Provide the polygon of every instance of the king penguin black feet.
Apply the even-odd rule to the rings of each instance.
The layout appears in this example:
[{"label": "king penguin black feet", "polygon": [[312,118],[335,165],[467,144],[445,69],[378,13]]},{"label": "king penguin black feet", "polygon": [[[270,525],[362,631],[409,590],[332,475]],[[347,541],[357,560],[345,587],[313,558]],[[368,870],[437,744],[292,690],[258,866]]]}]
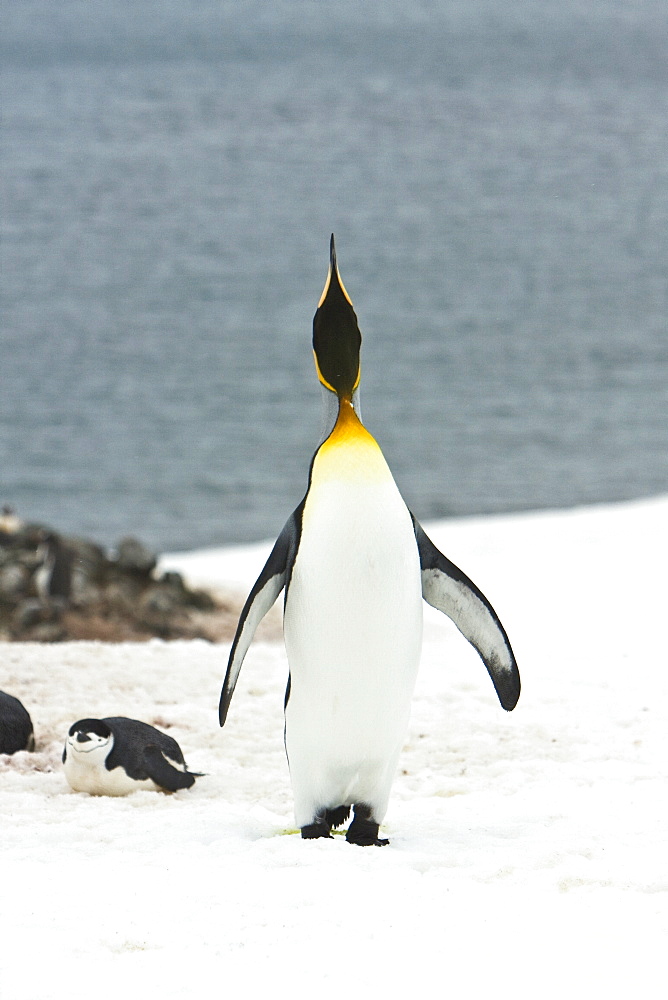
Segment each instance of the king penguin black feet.
[{"label": "king penguin black feet", "polygon": [[321,813],[317,814],[311,824],[301,828],[301,835],[302,839],[331,838],[331,830],[344,824],[350,813],[350,806],[341,806],[330,809],[326,809]]},{"label": "king penguin black feet", "polygon": [[[372,817],[372,810],[367,805],[355,805],[354,810],[354,818],[347,831],[346,836],[347,842],[361,846],[385,846],[389,844],[389,839],[378,838],[379,825]],[[351,808],[344,806],[328,809],[315,817],[312,823],[301,828],[301,839],[316,839],[323,838],[332,839],[331,830],[343,824],[347,820]]]},{"label": "king penguin black feet", "polygon": [[316,817],[314,822],[301,828],[301,835],[302,839],[311,839],[326,838],[333,839],[331,836],[331,826],[324,817]]},{"label": "king penguin black feet", "polygon": [[378,838],[379,824],[373,820],[370,808],[361,804],[354,807],[354,818],[346,834],[346,840],[350,843],[362,846],[386,846],[390,843],[388,839]]}]

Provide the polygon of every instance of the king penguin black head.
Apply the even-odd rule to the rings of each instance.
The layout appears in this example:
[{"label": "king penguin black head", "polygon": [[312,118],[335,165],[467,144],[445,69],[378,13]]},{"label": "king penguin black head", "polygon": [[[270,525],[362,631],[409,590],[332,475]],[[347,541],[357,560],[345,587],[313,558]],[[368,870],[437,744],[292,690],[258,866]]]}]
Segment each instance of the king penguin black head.
[{"label": "king penguin black head", "polygon": [[324,289],[313,320],[313,346],[317,372],[321,383],[340,398],[351,399],[360,379],[360,356],[361,336],[353,306],[342,282],[338,271],[334,238],[332,233],[330,244],[330,266]]}]

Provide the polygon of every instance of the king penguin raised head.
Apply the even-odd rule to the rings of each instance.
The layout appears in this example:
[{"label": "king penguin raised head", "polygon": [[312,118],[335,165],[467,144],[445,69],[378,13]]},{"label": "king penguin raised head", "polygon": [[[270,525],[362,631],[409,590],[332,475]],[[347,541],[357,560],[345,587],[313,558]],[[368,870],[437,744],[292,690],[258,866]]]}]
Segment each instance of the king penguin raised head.
[{"label": "king penguin raised head", "polygon": [[378,837],[406,730],[421,648],[423,599],[450,617],[483,659],[504,709],[513,709],[520,694],[519,674],[505,630],[483,593],[434,546],[404,503],[377,442],[361,423],[358,402],[361,336],[352,303],[339,274],[332,235],[328,276],[313,321],[313,346],[316,368],[325,398],[324,438],[313,456],[306,495],[287,522],[243,608],[231,650],[220,702],[220,721],[223,726],[242,663],[257,626],[285,587],[284,636],[290,672],[285,702],[285,742],[295,803],[295,818],[303,838],[327,837],[354,812],[345,839],[359,845],[386,844]]},{"label": "king penguin raised head", "polygon": [[337,265],[334,238],[333,234],[330,243],[330,264],[326,282],[313,321],[313,348],[317,373],[321,383],[328,391],[342,398],[352,399],[360,380],[360,358],[361,336],[356,315],[351,301],[341,280]]}]

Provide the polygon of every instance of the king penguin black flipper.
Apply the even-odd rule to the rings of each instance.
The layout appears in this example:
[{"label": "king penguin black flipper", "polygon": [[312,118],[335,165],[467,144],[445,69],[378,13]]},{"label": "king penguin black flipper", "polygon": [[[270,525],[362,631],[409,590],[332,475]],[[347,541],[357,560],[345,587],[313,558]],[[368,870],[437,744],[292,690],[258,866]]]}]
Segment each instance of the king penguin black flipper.
[{"label": "king penguin black flipper", "polygon": [[329,272],[313,321],[313,347],[317,374],[323,390],[325,422],[323,438],[312,459],[307,493],[287,522],[245,604],[232,645],[220,701],[220,721],[223,725],[243,660],[257,626],[284,588],[284,634],[290,672],[285,703],[285,741],[295,802],[295,818],[304,838],[326,837],[355,810],[346,840],[361,845],[388,843],[378,837],[406,728],[421,649],[423,599],[449,617],[482,657],[504,708],[511,711],[520,695],[519,673],[505,630],[483,593],[433,545],[402,499],[378,445],[359,420],[360,336],[354,309],[339,274],[332,235]]},{"label": "king penguin black flipper", "polygon": [[280,534],[260,575],[256,581],[245,603],[240,616],[230,654],[219,706],[219,720],[222,728],[226,720],[229,707],[243,661],[258,625],[271,608],[284,588],[289,577],[297,550],[301,526],[302,502],[291,515]]},{"label": "king penguin black flipper", "polygon": [[467,576],[438,550],[412,514],[420,558],[422,586],[422,596],[426,602],[449,617],[481,657],[490,675],[502,707],[507,711],[512,711],[517,704],[520,694],[520,676],[508,637],[495,611],[485,596]]}]

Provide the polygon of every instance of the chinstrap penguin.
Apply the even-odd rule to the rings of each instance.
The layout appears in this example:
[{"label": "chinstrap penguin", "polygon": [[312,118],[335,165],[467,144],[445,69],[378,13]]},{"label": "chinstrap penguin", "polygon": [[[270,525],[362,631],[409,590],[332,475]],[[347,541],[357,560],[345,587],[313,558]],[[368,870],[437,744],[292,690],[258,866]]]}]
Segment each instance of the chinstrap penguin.
[{"label": "chinstrap penguin", "polygon": [[179,744],[170,736],[143,722],[123,717],[110,717],[102,719],[82,719],[70,726],[62,758],[66,778],[73,790],[94,795],[123,796],[140,789],[172,792],[192,786],[199,774],[188,770]]},{"label": "chinstrap penguin", "polygon": [[512,649],[500,620],[481,591],[435,547],[404,503],[377,442],[362,424],[359,413],[360,352],[361,336],[353,307],[339,274],[332,235],[329,271],[313,322],[313,352],[324,399],[325,424],[323,438],[312,460],[306,495],[286,523],[243,608],[231,649],[220,701],[219,722],[223,726],[243,660],[258,624],[284,589],[284,636],[290,672],[285,700],[285,742],[295,803],[295,819],[304,839],[327,837],[354,812],[345,839],[360,845],[386,845],[378,835],[407,726],[421,648],[423,599],[449,617],[482,657],[504,710],[513,710],[520,695],[520,679]]},{"label": "chinstrap penguin", "polygon": [[30,715],[19,699],[0,690],[0,753],[10,755],[23,750],[34,751],[35,745],[33,726]]}]

